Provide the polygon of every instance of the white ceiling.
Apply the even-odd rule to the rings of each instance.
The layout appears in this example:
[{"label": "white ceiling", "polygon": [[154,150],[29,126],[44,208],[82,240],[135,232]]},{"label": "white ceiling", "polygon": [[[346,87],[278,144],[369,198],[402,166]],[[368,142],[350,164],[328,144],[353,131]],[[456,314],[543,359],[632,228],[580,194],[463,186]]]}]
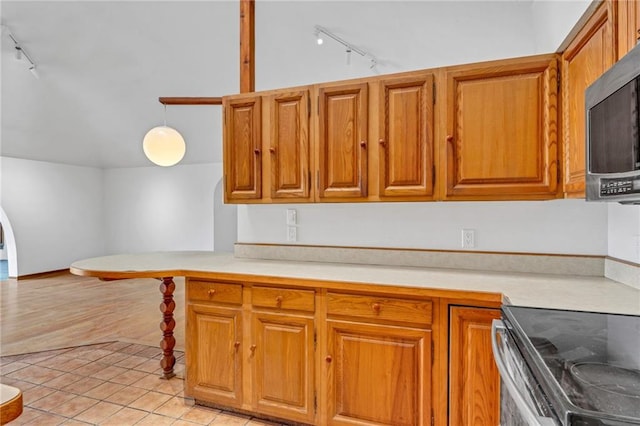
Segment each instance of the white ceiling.
[{"label": "white ceiling", "polygon": [[[1,1],[2,23],[5,27],[2,38],[2,118],[1,153],[6,156],[107,168],[151,165],[142,152],[141,142],[146,131],[163,122],[163,106],[158,101],[159,96],[220,96],[238,91],[239,6],[237,1],[155,2],[113,1],[108,2],[80,1]],[[167,124],[180,130],[189,145],[183,163],[221,162],[220,106],[167,106]],[[16,60],[14,45],[7,33],[8,29],[38,66],[40,78],[36,79],[27,69],[28,62]]]},{"label": "white ceiling", "polygon": [[[105,168],[152,166],[142,152],[142,138],[149,129],[163,123],[163,107],[158,101],[159,96],[221,96],[239,92],[239,0],[169,1],[56,1],[0,0],[0,19],[37,64],[40,79],[33,78],[26,61],[16,61],[14,46],[5,29],[2,33],[0,154],[4,156]],[[408,1],[289,1],[257,0],[256,11],[256,84],[258,89],[283,87],[369,75],[537,53],[535,34],[554,35],[541,52],[552,51],[578,18],[546,26],[550,16],[571,16],[557,11],[570,8],[577,17],[588,0],[518,1]],[[181,164],[222,162],[221,106],[167,106],[167,124],[181,131],[187,143],[187,153]],[[347,67],[342,46],[330,42],[318,50],[313,37],[313,25],[321,24],[378,57],[379,65],[373,70],[357,56]]]}]

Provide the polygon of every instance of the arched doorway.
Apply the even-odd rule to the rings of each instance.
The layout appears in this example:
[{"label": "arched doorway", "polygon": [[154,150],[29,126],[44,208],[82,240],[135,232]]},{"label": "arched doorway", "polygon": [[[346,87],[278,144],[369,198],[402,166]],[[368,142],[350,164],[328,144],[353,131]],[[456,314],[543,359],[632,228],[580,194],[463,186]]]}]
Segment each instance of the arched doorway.
[{"label": "arched doorway", "polygon": [[0,225],[2,229],[2,256],[0,256],[3,260],[7,259],[7,267],[8,277],[12,277],[14,278],[18,276],[17,253],[15,238],[10,222],[1,206],[0,208]]}]

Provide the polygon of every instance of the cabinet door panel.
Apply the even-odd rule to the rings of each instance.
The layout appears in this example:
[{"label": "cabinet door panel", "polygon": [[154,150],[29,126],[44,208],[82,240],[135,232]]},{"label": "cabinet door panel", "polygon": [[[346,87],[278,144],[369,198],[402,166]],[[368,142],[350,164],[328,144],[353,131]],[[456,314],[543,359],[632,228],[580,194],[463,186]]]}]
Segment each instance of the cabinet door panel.
[{"label": "cabinet door panel", "polygon": [[367,146],[368,112],[368,87],[366,83],[327,87],[320,87],[319,92],[319,196],[321,200],[327,200],[331,198],[361,198],[367,196]]},{"label": "cabinet door panel", "polygon": [[427,197],[433,195],[433,75],[429,74],[419,78],[400,78],[384,80],[380,83],[381,96],[379,110],[382,115],[380,119],[380,197],[407,196]]},{"label": "cabinet door panel", "polygon": [[261,122],[261,98],[257,96],[230,99],[224,99],[225,119],[224,139],[225,195],[225,201],[260,199],[262,195]]},{"label": "cabinet door panel", "polygon": [[327,358],[328,380],[328,425],[421,425],[426,424],[425,416],[430,416],[430,401],[431,331],[425,330],[382,326],[336,321],[328,321],[328,347],[329,353]]},{"label": "cabinet door panel", "polygon": [[446,154],[447,158],[446,198],[476,199],[502,199],[555,198],[557,186],[557,60],[554,54],[541,57],[507,62],[495,66],[478,68],[462,67],[447,72],[448,101]]},{"label": "cabinet door panel", "polygon": [[242,368],[240,356],[240,344],[242,337],[241,311],[237,309],[229,309],[193,304],[189,304],[187,308],[187,325],[188,335],[186,356],[187,376],[186,386],[187,394],[197,399],[202,399],[212,402],[238,407],[242,402]]},{"label": "cabinet door panel", "polygon": [[315,415],[314,406],[314,335],[313,318],[279,315],[253,312],[253,328],[255,349],[254,370],[255,388],[254,403],[257,410],[263,413],[303,422],[312,423]]},{"label": "cabinet door panel", "polygon": [[585,153],[586,139],[585,128],[586,124],[585,113],[585,90],[591,84],[614,63],[614,55],[610,3],[603,3],[593,16],[564,52],[562,58],[563,145],[564,149],[564,192],[569,197],[584,197],[586,160]]},{"label": "cabinet door panel", "polygon": [[499,401],[500,383],[499,374],[492,355],[491,338],[491,323],[493,319],[500,318],[500,311],[496,309],[491,309],[452,307],[450,313],[451,318],[450,353],[450,425],[475,425],[479,426],[499,424]]},{"label": "cabinet door panel", "polygon": [[308,110],[309,98],[308,90],[272,96],[271,107],[271,138],[269,152],[271,160],[271,199],[309,198],[309,114]]},{"label": "cabinet door panel", "polygon": [[617,17],[618,59],[620,59],[633,48],[640,39],[640,1],[636,0],[619,0],[616,2],[617,10]]}]

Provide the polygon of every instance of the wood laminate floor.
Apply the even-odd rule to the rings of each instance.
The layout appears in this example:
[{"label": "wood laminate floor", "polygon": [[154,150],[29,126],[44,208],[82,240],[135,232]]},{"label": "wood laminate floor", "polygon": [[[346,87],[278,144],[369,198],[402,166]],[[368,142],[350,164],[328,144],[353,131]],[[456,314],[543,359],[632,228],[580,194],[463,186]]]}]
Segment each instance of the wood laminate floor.
[{"label": "wood laminate floor", "polygon": [[[160,281],[153,279],[139,279],[108,281],[101,281],[97,278],[76,276],[69,273],[59,273],[39,278],[19,280],[11,279],[0,282],[0,355],[10,355],[112,341],[119,341],[149,345],[158,345],[162,337],[159,325],[162,319],[159,308],[162,298],[159,289]],[[174,295],[176,306],[174,313],[176,324],[174,335],[176,339],[176,349],[184,350],[184,278],[175,278],[176,288]]]},{"label": "wood laminate floor", "polygon": [[94,278],[79,277],[64,273],[33,279],[0,281],[0,381],[23,390],[25,410],[11,425],[103,425],[126,426],[132,425],[213,426],[278,426],[278,424],[246,416],[195,405],[193,399],[184,396],[184,279],[176,279],[175,301],[177,376],[169,380],[160,379],[160,324],[162,317],[158,307],[161,301],[158,279],[139,279],[104,282]]}]

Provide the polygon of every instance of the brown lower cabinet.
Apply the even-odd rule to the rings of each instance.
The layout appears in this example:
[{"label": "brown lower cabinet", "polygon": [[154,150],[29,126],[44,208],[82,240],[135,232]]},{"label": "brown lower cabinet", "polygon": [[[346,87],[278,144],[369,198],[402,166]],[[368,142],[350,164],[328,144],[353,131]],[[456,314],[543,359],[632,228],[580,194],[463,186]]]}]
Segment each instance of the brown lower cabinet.
[{"label": "brown lower cabinet", "polygon": [[[500,315],[498,309],[452,306],[451,299],[432,298],[426,289],[412,290],[400,287],[308,281],[295,285],[285,278],[281,284],[272,278],[256,283],[234,282],[227,276],[224,281],[186,278],[186,379],[185,394],[200,403],[299,424],[328,425],[474,425],[497,424],[498,384],[489,341],[490,320]],[[499,306],[500,294],[491,303],[484,294],[480,306]],[[459,292],[468,304],[470,292]],[[448,404],[446,399],[447,386],[450,390]]]},{"label": "brown lower cabinet", "polygon": [[463,306],[451,306],[450,311],[450,353],[449,357],[450,365],[450,395],[449,424],[454,425],[499,425],[499,396],[500,385],[499,374],[492,355],[491,336],[491,320],[500,318],[500,310]]},{"label": "brown lower cabinet", "polygon": [[432,300],[419,301],[369,295],[356,295],[336,293],[329,293],[327,299],[328,312],[327,331],[326,377],[328,382],[327,401],[328,425],[421,425],[430,423],[432,339],[430,325],[432,321]]}]

